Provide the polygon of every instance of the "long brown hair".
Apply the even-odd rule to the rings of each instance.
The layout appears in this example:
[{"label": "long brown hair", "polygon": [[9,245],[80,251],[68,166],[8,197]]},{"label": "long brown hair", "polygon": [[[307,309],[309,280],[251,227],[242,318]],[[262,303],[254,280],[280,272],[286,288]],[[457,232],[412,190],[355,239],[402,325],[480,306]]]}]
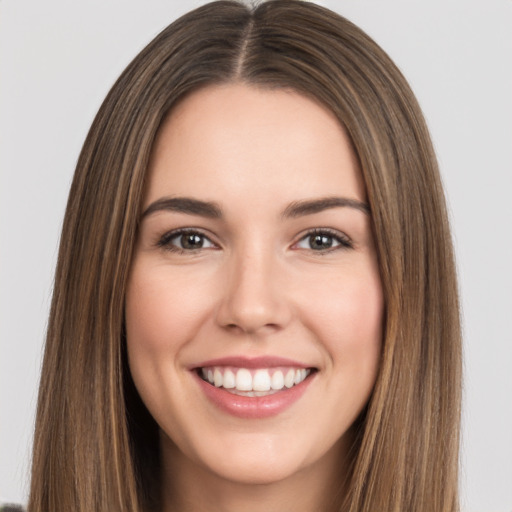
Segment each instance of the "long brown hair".
[{"label": "long brown hair", "polygon": [[196,89],[218,83],[241,82],[264,88],[291,88],[327,105],[347,130],[360,161],[370,205],[386,307],[381,364],[373,395],[357,425],[358,433],[343,510],[353,512],[458,511],[458,461],[461,376],[460,330],[456,278],[446,209],[434,152],[419,106],[403,76],[382,49],[351,22],[320,6],[296,0],[270,0],[254,8],[232,1],[215,2],[196,9],[171,24],[140,53],[117,80],[97,114],[81,152],[71,189],[61,239],[40,387],[33,456],[29,512],[137,512],[158,509],[159,477],[157,427],[140,401],[127,370],[123,326],[124,297],[137,228],[149,156],[161,122],[176,102]]}]

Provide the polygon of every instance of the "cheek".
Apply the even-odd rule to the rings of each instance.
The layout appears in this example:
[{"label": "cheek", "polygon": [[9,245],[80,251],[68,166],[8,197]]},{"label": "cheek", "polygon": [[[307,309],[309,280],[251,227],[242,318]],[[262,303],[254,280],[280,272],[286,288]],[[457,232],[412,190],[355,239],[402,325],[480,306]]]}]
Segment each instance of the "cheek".
[{"label": "cheek", "polygon": [[134,351],[146,351],[168,353],[169,348],[176,350],[184,343],[193,336],[194,332],[201,324],[201,320],[205,315],[208,308],[208,293],[196,283],[191,283],[184,279],[180,279],[164,268],[136,262],[132,271],[127,292],[126,307],[126,325],[129,350]]},{"label": "cheek", "polygon": [[358,273],[354,272],[349,275],[342,275],[327,282],[321,287],[322,293],[315,296],[315,300],[310,300],[304,309],[310,312],[308,316],[311,322],[315,324],[314,328],[322,333],[322,337],[334,352],[351,348],[358,350],[364,347],[380,346],[382,335],[382,330],[384,303],[379,275],[376,270],[366,271]]},{"label": "cheek", "polygon": [[326,384],[330,390],[336,388],[337,401],[331,405],[353,412],[351,422],[364,406],[369,398],[377,375],[382,344],[384,303],[379,275],[376,270],[369,272],[367,267],[364,272],[347,274],[326,284],[322,297],[311,303],[308,309],[311,329],[315,331],[319,342],[327,352],[330,369],[333,373],[333,377]]},{"label": "cheek", "polygon": [[180,356],[182,350],[195,335],[207,315],[208,306],[207,299],[208,295],[202,287],[191,285],[190,281],[171,272],[167,267],[153,263],[141,257],[134,262],[128,284],[125,308],[127,349],[130,372],[141,397],[156,419],[173,399],[170,389],[179,384]]},{"label": "cheek", "polygon": [[370,350],[376,347],[380,348],[382,337],[383,305],[383,299],[379,280],[369,279],[365,277],[362,283],[357,283],[352,287],[347,287],[344,294],[340,297],[340,302],[338,310],[341,322],[336,323],[339,329],[339,336],[341,339],[352,340],[354,350],[362,350],[366,347]]}]

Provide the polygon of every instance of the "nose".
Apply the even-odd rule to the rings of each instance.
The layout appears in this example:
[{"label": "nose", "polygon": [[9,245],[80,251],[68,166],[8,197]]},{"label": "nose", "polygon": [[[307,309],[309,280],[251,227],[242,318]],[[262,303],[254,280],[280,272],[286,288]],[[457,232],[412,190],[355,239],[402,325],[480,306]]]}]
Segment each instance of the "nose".
[{"label": "nose", "polygon": [[226,279],[217,313],[217,322],[223,328],[235,333],[241,333],[255,335],[269,334],[283,329],[290,321],[292,314],[291,305],[286,298],[283,274],[272,254],[264,250],[255,249],[241,252],[226,262]]}]

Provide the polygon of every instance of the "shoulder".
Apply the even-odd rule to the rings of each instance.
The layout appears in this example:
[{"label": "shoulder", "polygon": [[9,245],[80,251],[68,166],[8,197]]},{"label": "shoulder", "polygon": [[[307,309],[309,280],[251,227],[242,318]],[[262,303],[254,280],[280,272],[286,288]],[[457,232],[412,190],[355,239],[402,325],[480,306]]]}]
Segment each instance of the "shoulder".
[{"label": "shoulder", "polygon": [[11,504],[0,504],[0,512],[24,512],[24,508],[19,505]]}]

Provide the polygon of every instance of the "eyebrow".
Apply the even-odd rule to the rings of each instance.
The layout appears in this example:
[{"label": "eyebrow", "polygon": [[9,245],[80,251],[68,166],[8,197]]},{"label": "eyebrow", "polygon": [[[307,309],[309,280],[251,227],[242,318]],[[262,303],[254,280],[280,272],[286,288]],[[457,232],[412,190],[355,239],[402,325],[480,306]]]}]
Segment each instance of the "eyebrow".
[{"label": "eyebrow", "polygon": [[[159,211],[171,211],[193,215],[197,215],[213,219],[220,219],[223,215],[222,210],[218,204],[214,202],[204,201],[186,197],[164,197],[150,204],[142,214],[141,219]],[[349,207],[360,211],[368,215],[370,214],[370,208],[368,204],[358,200],[342,197],[328,197],[319,199],[309,200],[295,201],[286,207],[282,214],[282,218],[295,218],[318,213],[327,209],[342,207]]]},{"label": "eyebrow", "polygon": [[156,212],[164,210],[206,217],[208,218],[217,219],[222,217],[222,211],[218,204],[186,197],[164,197],[150,204],[143,213],[141,219]]},{"label": "eyebrow", "polygon": [[370,208],[368,204],[358,200],[342,197],[327,197],[313,200],[296,201],[292,202],[284,211],[282,215],[285,218],[293,218],[318,213],[327,209],[342,207],[349,207],[360,211],[368,215],[370,214]]}]

